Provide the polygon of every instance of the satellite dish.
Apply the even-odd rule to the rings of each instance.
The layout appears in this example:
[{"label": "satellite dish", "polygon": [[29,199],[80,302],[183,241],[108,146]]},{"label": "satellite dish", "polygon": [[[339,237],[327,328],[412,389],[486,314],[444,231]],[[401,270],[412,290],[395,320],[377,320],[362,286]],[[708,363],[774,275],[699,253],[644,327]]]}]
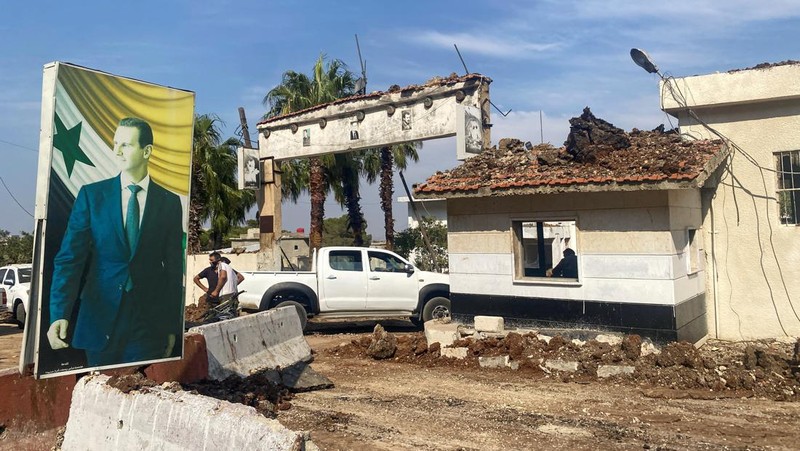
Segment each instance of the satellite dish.
[{"label": "satellite dish", "polygon": [[657,66],[652,62],[648,54],[644,51],[636,48],[631,48],[630,53],[631,57],[636,64],[644,69],[649,73],[659,73]]}]

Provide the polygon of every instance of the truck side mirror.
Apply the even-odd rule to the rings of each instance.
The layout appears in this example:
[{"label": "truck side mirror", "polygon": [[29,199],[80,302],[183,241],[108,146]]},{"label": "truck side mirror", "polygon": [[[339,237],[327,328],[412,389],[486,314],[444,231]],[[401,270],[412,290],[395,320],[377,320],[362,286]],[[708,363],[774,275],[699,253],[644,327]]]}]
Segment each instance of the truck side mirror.
[{"label": "truck side mirror", "polygon": [[405,272],[410,275],[414,273],[415,269],[412,264],[406,264],[405,267]]}]

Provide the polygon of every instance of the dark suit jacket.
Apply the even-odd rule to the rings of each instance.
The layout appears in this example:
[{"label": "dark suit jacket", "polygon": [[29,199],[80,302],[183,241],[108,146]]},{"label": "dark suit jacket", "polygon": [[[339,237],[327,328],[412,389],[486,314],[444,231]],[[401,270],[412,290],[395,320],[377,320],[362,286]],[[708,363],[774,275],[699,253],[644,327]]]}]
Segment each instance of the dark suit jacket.
[{"label": "dark suit jacket", "polygon": [[163,337],[166,346],[167,334],[176,334],[176,348],[181,347],[183,295],[183,245],[182,212],[179,198],[151,180],[145,202],[138,245],[133,256],[129,250],[123,226],[120,180],[119,176],[83,186],[77,196],[69,220],[66,232],[55,260],[49,306],[51,323],[59,319],[71,319],[75,304],[80,301],[71,346],[80,349],[96,351],[103,350],[112,334],[129,274],[135,286],[127,298],[133,297],[137,311],[147,315],[148,337]]}]

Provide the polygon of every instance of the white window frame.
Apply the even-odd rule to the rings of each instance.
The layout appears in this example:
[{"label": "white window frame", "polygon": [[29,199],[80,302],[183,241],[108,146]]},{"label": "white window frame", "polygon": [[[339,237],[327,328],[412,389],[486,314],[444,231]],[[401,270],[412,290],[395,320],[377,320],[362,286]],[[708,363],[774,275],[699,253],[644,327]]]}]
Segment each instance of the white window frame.
[{"label": "white window frame", "polygon": [[[510,255],[512,272],[512,280],[513,284],[528,285],[580,286],[581,286],[583,273],[583,261],[579,247],[581,241],[580,236],[580,229],[577,216],[561,214],[557,215],[549,214],[538,214],[533,216],[515,217],[510,218],[509,230],[511,235],[511,251]],[[524,260],[524,254],[523,243],[518,240],[518,235],[516,229],[516,224],[526,222],[573,222],[575,229],[575,236],[571,238],[571,242],[569,248],[573,249],[578,255],[578,278],[574,279],[540,276],[542,277],[527,276],[521,275],[518,258]],[[562,257],[553,257],[553,268]]]},{"label": "white window frame", "polygon": [[[778,213],[778,217],[780,224],[788,226],[800,226],[800,207],[794,202],[794,222],[789,222],[783,219],[786,217],[781,204],[781,197],[783,193],[794,193],[793,197],[796,197],[800,192],[800,186],[794,182],[795,175],[800,176],[800,172],[793,171],[791,167],[791,160],[796,158],[796,162],[800,163],[800,150],[791,150],[787,151],[779,151],[774,153],[775,157],[776,181],[776,197]],[[790,160],[790,166],[787,171],[783,164],[783,156],[789,156]],[[789,174],[789,187],[784,186],[783,179],[784,174]]]}]

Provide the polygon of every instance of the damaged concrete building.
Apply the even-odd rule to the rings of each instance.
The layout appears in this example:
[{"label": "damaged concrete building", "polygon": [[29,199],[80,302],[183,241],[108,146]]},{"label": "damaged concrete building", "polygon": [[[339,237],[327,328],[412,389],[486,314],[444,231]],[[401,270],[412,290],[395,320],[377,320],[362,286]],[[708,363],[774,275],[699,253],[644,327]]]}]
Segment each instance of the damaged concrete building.
[{"label": "damaged concrete building", "polygon": [[[451,171],[436,174],[415,189],[417,197],[440,197],[447,198],[452,311],[455,318],[470,321],[473,315],[501,315],[511,322],[527,322],[554,327],[594,327],[639,334],[659,340],[698,340],[706,335],[704,266],[699,258],[702,245],[696,232],[702,225],[700,188],[728,153],[720,141],[685,142],[675,133],[636,131],[628,134],[599,119],[586,109],[581,117],[574,118],[566,147],[558,149],[546,144],[528,148],[517,140],[502,139],[497,149],[487,150]],[[578,252],[578,277],[547,277],[547,269],[557,265],[565,248]]]},{"label": "damaged concrete building", "polygon": [[[800,65],[793,62],[719,74],[662,81],[663,110],[679,119],[679,133],[633,131],[627,134],[586,111],[571,121],[571,131],[565,147],[525,146],[517,140],[501,140],[497,149],[486,150],[453,170],[435,174],[414,190],[418,198],[447,198],[452,308],[454,318],[468,321],[477,314],[502,315],[509,321],[557,327],[587,327],[641,334],[660,341],[673,340],[701,341],[708,336],[729,339],[747,339],[800,334],[800,321],[792,301],[798,297],[800,246],[796,243],[800,176]],[[557,265],[566,247],[578,254],[578,277],[548,277],[546,269]]]}]

